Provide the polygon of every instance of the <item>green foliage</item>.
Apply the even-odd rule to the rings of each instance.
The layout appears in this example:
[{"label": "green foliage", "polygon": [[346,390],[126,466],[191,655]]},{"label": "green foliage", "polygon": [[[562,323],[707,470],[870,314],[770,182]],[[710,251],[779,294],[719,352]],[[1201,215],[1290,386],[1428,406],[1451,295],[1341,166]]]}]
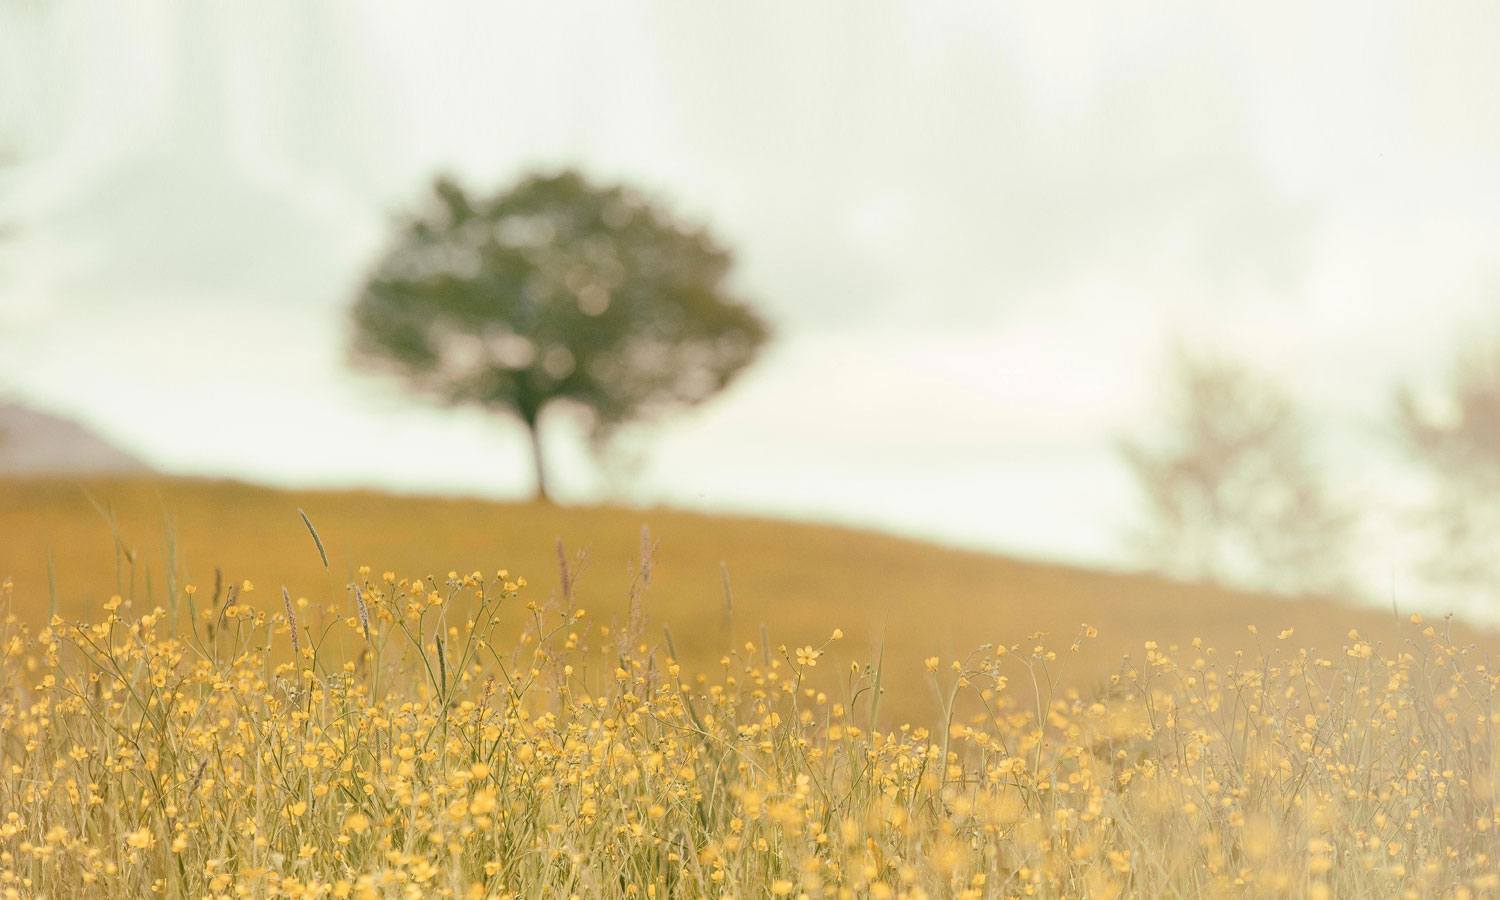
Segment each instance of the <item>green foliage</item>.
[{"label": "green foliage", "polygon": [[[516,416],[534,435],[543,410],[558,400],[588,411],[595,441],[601,446],[619,425],[702,403],[727,386],[752,360],[769,335],[767,325],[726,287],[733,257],[701,229],[683,223],[626,187],[595,185],[576,172],[528,176],[509,189],[487,197],[472,196],[451,179],[438,178],[426,207],[410,217],[363,287],[353,307],[353,354],[357,364],[400,374],[414,389],[445,404],[472,404]],[[538,453],[539,489],[546,492]]]}]

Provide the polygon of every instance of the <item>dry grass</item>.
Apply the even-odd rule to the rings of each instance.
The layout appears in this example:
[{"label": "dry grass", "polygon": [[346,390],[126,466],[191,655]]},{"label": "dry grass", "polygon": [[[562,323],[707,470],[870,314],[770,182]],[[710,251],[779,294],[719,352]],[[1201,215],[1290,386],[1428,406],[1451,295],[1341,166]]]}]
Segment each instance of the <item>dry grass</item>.
[{"label": "dry grass", "polygon": [[[809,639],[840,626],[863,656],[883,654],[893,672],[911,673],[934,651],[951,657],[983,642],[1015,641],[1037,632],[1062,642],[1088,622],[1102,633],[1094,652],[1059,675],[1069,683],[1092,687],[1150,638],[1166,646],[1200,638],[1227,649],[1251,648],[1247,624],[1272,633],[1293,627],[1297,646],[1337,650],[1351,626],[1378,642],[1395,640],[1397,623],[1390,611],[1332,608],[1134,576],[1012,560],[840,528],[652,509],[566,508],[354,492],[285,492],[232,483],[168,479],[111,481],[0,481],[0,577],[12,576],[21,588],[33,622],[45,619],[51,553],[60,612],[81,616],[113,594],[161,602],[170,558],[175,582],[211,586],[216,566],[227,580],[249,579],[309,596],[327,595],[348,582],[359,564],[378,564],[410,577],[506,566],[531,578],[534,593],[544,598],[558,591],[557,539],[562,538],[574,564],[577,598],[603,621],[626,617],[631,573],[641,553],[641,526],[649,526],[657,575],[643,599],[658,643],[663,623],[671,627],[683,663],[698,669],[712,664],[728,644],[758,638],[763,624],[787,640]],[[889,687],[888,709],[912,717],[930,710],[930,691],[903,677]],[[108,508],[137,564],[119,566],[111,531],[97,507]],[[303,508],[324,539],[332,565],[330,578],[297,514]],[[721,562],[730,575],[734,615],[726,616]]]},{"label": "dry grass", "polygon": [[[167,609],[134,610],[118,597],[105,602],[96,625],[57,618],[35,630],[0,609],[4,683],[0,690],[0,888],[9,896],[286,896],[877,897],[1152,896],[1484,896],[1500,888],[1494,772],[1497,679],[1474,651],[1415,621],[1402,645],[1383,654],[1356,634],[1329,660],[1290,650],[1275,637],[1255,656],[1153,646],[1095,693],[1047,687],[1064,659],[1092,654],[1089,629],[1060,654],[1030,643],[979,647],[961,659],[931,658],[903,679],[926,682],[937,698],[937,727],[880,728],[873,702],[887,671],[843,654],[839,631],[794,649],[746,643],[697,676],[647,647],[639,630],[595,625],[581,607],[532,601],[522,579],[501,571],[414,581],[362,572],[347,594],[315,602],[241,583],[218,599],[187,585]],[[355,651],[345,657],[312,620],[321,614]],[[508,635],[499,613],[518,608],[526,624]],[[1008,685],[1019,679],[1037,687],[1024,701]]]},{"label": "dry grass", "polygon": [[[115,573],[116,545],[76,488],[40,483],[7,485],[5,565],[23,579],[0,586],[0,892],[5,896],[579,897],[1492,896],[1500,890],[1496,683],[1484,649],[1449,625],[1207,593],[1174,621],[1173,606],[1198,593],[1153,581],[1023,564],[838,530],[657,512],[546,509],[346,494],[289,495],[232,484],[99,484],[124,542],[174,512],[176,550],[140,543]],[[555,533],[592,540],[591,572],[558,562]],[[47,569],[26,560],[50,545],[56,557],[57,614],[48,621]],[[465,567],[428,576],[410,562],[443,555]],[[733,622],[721,596],[719,557],[735,575]],[[662,541],[659,559],[639,540],[642,517]],[[867,642],[885,618],[885,644]],[[319,541],[296,516],[303,505]]]}]

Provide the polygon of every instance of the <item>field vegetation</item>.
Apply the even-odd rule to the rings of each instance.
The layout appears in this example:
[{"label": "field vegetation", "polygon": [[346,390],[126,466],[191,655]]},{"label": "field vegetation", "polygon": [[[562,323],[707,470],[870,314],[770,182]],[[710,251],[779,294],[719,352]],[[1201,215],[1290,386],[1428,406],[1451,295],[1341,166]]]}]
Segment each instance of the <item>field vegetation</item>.
[{"label": "field vegetation", "polygon": [[[231,484],[116,482],[87,485],[21,481],[5,485],[6,579],[0,593],[0,890],[6,896],[582,897],[1485,896],[1497,893],[1496,713],[1490,639],[1441,621],[1287,602],[950,551],[837,529],[640,510],[579,510],[334,493],[292,495]],[[576,533],[587,557],[555,539]]]},{"label": "field vegetation", "polygon": [[[1335,653],[1352,626],[1379,644],[1395,642],[1408,611],[1302,602],[1143,575],[1093,570],[948,548],[847,528],[654,508],[578,507],[392,495],[365,491],[281,491],[237,483],[176,479],[0,480],[0,577],[11,576],[18,588],[18,613],[33,624],[46,621],[52,596],[64,617],[88,617],[114,593],[149,608],[190,582],[209,589],[217,572],[225,583],[246,579],[309,598],[331,598],[353,580],[358,566],[371,563],[412,578],[505,567],[529,577],[533,595],[545,600],[559,591],[559,543],[569,562],[574,592],[600,622],[626,618],[643,550],[649,550],[655,575],[639,596],[654,647],[669,627],[681,662],[698,672],[715,666],[725,647],[760,637],[762,625],[786,641],[808,640],[842,627],[849,656],[884,657],[892,671],[914,674],[931,654],[960,655],[979,643],[1016,641],[1036,633],[1051,642],[1068,641],[1084,622],[1100,631],[1092,652],[1075,656],[1054,676],[1068,686],[1097,687],[1127,654],[1139,659],[1146,639],[1168,646],[1200,639],[1228,651],[1256,649],[1247,625],[1273,635],[1292,628],[1287,645]],[[912,720],[931,711],[931,691],[917,679],[900,678],[887,685],[884,708]],[[322,537],[331,565],[325,571],[297,511],[304,510]],[[510,609],[501,616],[512,630],[524,624]],[[1459,628],[1461,639],[1489,640]]]}]

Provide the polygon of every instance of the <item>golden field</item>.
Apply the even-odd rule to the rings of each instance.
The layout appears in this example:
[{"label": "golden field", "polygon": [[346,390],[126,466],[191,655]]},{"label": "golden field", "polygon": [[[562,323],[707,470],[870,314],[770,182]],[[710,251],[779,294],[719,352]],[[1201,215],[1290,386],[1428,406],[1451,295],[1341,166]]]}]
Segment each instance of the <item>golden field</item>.
[{"label": "golden field", "polygon": [[[1496,896],[1500,847],[1494,772],[1497,680],[1486,659],[1492,642],[1444,623],[1009,560],[846,530],[658,510],[574,509],[330,492],[288,493],[231,484],[169,480],[94,483],[12,482],[1,485],[0,700],[0,896],[587,897]],[[643,574],[642,523],[656,546]],[[298,515],[314,522],[327,562]]]},{"label": "golden field", "polygon": [[[282,491],[229,482],[155,479],[118,481],[0,481],[0,576],[15,580],[20,613],[39,623],[48,609],[50,560],[60,613],[87,615],[112,594],[161,603],[171,558],[174,583],[211,587],[217,567],[226,581],[250,579],[265,589],[318,599],[338,597],[362,564],[412,577],[505,568],[529,578],[531,594],[546,599],[559,589],[558,540],[566,546],[578,598],[600,622],[625,619],[642,551],[642,528],[649,528],[653,576],[641,599],[656,643],[668,625],[681,659],[694,670],[714,664],[727,646],[756,638],[764,625],[778,642],[801,644],[840,627],[853,656],[884,654],[893,672],[913,673],[931,653],[952,656],[985,642],[1019,642],[1040,631],[1049,643],[1067,645],[1085,623],[1100,631],[1091,654],[1071,659],[1059,677],[1085,687],[1114,672],[1125,653],[1140,657],[1145,639],[1167,646],[1200,638],[1227,649],[1253,649],[1252,624],[1265,636],[1293,628],[1292,644],[1337,651],[1355,626],[1376,642],[1395,640],[1398,623],[1391,611],[1294,602],[1160,579],[1015,560],[843,528],[659,509],[585,508],[402,496],[370,492]],[[911,716],[931,710],[931,691],[902,679],[889,687],[888,706]],[[332,570],[327,574],[297,511],[304,509],[325,543]],[[135,564],[120,564],[107,514]],[[732,597],[732,615],[726,611],[725,572]]]}]

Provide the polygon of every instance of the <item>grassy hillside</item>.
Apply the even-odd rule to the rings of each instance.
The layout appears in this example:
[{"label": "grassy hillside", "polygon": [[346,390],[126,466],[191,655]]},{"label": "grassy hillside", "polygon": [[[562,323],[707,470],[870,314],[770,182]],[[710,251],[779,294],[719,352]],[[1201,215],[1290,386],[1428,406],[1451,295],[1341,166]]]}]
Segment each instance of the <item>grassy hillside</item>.
[{"label": "grassy hillside", "polygon": [[[196,583],[205,596],[219,566],[227,581],[251,580],[259,589],[249,600],[267,610],[278,605],[281,584],[295,595],[349,606],[344,588],[361,564],[410,576],[505,569],[527,576],[529,595],[541,602],[558,591],[557,539],[562,538],[578,572],[575,596],[595,627],[624,621],[646,525],[656,546],[651,582],[644,594],[648,639],[659,644],[666,624],[689,671],[713,668],[728,642],[760,641],[762,623],[769,624],[771,646],[819,644],[838,626],[848,637],[829,651],[833,663],[872,659],[879,644],[893,673],[918,675],[923,659],[936,653],[946,661],[986,642],[1028,644],[1035,632],[1047,632],[1046,644],[1065,650],[1085,622],[1099,630],[1087,653],[1064,654],[1055,667],[1060,680],[1087,686],[1118,668],[1122,653],[1140,656],[1146,639],[1166,646],[1198,637],[1222,649],[1278,644],[1278,633],[1294,629],[1286,643],[1337,653],[1353,627],[1377,643],[1396,634],[1393,613],[1281,600],[1137,576],[1020,561],[848,529],[660,509],[574,508],[354,492],[281,491],[235,483],[174,479],[93,480],[0,480],[0,575],[14,578],[17,607],[41,620],[49,601],[49,555],[60,614],[96,617],[98,606],[113,593],[162,604],[169,558],[175,558],[176,584]],[[898,677],[892,680],[892,708],[915,714],[929,704],[921,677]],[[332,564],[329,576],[296,512],[304,508],[321,534]],[[120,564],[103,509],[114,518],[116,533],[135,562]],[[726,611],[721,562],[732,586],[732,620]]]},{"label": "grassy hillside", "polygon": [[[955,551],[848,530],[653,510],[563,509],[351,493],[287,493],[227,483],[120,481],[80,484],[0,481],[0,575],[0,669],[0,810],[0,896],[639,897],[1320,897],[1495,896],[1500,810],[1496,800],[1500,677],[1493,673],[1494,640],[1388,614],[1264,598]],[[560,586],[556,536],[590,553],[575,589]],[[641,593],[641,523],[661,545],[638,616],[624,599]],[[215,565],[235,584],[257,583],[225,604],[212,600]],[[327,569],[296,511],[311,515],[331,552]],[[62,622],[40,628],[49,600],[50,567]],[[720,561],[733,573],[733,617],[724,602]],[[1085,621],[1099,634],[1069,649]]]}]

